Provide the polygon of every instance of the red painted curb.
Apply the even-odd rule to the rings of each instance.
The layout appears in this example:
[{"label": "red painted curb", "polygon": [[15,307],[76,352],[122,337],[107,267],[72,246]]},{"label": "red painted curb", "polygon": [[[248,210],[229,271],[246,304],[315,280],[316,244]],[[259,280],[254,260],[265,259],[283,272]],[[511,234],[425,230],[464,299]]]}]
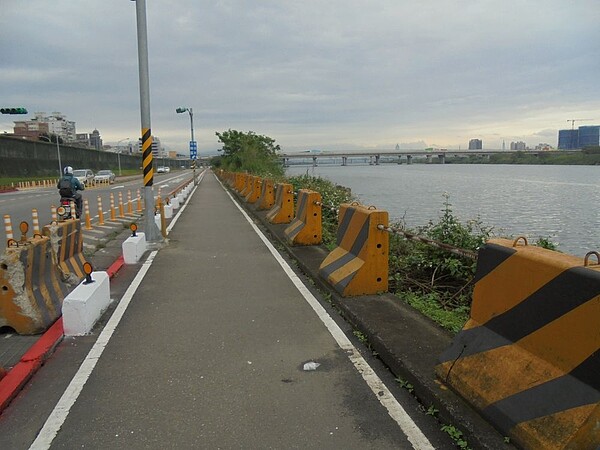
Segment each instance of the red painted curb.
[{"label": "red painted curb", "polygon": [[63,328],[62,317],[60,317],[23,356],[20,361],[16,364],[0,382],[0,412],[6,407],[35,372],[43,363],[54,348],[63,338]]},{"label": "red painted curb", "polygon": [[117,259],[107,270],[108,276],[109,274],[109,278],[113,278],[120,269],[124,264],[124,259],[122,255],[117,258]]},{"label": "red painted curb", "polygon": [[[62,339],[64,334],[62,316],[36,341],[20,360],[4,377],[0,379],[0,413],[4,410],[47,358]],[[109,278],[113,278],[125,263],[122,254],[107,270]]]}]

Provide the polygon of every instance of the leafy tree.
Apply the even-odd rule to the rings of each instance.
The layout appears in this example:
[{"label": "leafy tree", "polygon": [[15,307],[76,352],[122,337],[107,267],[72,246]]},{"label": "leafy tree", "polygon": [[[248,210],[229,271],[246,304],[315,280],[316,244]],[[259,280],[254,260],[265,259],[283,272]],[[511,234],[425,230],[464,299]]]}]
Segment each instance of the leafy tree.
[{"label": "leafy tree", "polygon": [[223,168],[233,171],[246,171],[257,175],[274,177],[283,175],[284,170],[277,154],[281,147],[275,144],[275,140],[267,136],[258,135],[251,131],[246,133],[230,129],[222,133],[216,132],[216,134],[223,146],[219,151],[223,152],[220,162]]}]

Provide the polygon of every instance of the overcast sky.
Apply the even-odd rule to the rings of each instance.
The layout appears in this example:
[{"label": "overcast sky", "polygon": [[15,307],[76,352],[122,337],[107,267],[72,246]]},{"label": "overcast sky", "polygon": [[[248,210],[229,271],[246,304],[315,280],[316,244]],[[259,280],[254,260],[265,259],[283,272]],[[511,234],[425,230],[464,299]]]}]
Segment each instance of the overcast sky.
[{"label": "overcast sky", "polygon": [[[523,140],[532,147],[541,142],[557,146],[557,130],[571,127],[567,119],[595,119],[574,125],[600,124],[600,0],[306,0],[298,1],[188,0],[147,0],[152,131],[168,149],[187,153],[190,130],[189,115],[174,113],[181,106],[193,108],[195,134],[200,153],[220,147],[214,132],[232,129],[257,132],[274,138],[284,151],[364,149],[422,148],[429,145],[466,149],[470,138],[482,138],[484,148],[500,148],[503,141]],[[128,0],[0,0],[0,106],[26,107],[30,113],[60,111],[77,124],[77,132],[90,132],[97,127],[105,143],[140,137],[140,119],[135,2]],[[1,115],[0,132],[11,132],[16,116]]]}]

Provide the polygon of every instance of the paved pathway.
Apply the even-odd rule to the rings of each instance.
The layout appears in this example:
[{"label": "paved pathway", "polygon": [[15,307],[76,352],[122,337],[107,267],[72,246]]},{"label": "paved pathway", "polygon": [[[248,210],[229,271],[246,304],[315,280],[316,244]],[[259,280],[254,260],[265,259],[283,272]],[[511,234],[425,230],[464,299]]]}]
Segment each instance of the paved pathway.
[{"label": "paved pathway", "polygon": [[[33,448],[243,448],[260,449],[273,448],[392,449],[433,447],[375,375],[345,335],[280,257],[276,257],[211,173],[207,174],[174,226],[167,246],[149,256],[132,282],[35,441]],[[306,362],[320,363],[315,371],[303,370]],[[67,338],[60,346],[77,345],[77,338]]]}]

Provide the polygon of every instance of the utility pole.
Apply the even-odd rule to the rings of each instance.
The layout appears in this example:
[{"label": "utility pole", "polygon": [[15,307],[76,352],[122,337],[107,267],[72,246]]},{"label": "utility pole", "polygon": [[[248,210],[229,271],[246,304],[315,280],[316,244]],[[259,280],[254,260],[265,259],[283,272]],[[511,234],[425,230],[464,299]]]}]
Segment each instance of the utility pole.
[{"label": "utility pole", "polygon": [[131,0],[136,2],[137,34],[139,71],[140,99],[142,142],[142,158],[145,204],[145,225],[144,229],[146,240],[155,243],[163,242],[163,237],[156,224],[154,218],[154,209],[155,211],[153,188],[153,165],[149,91],[148,58],[147,30],[146,13],[146,0]]}]

